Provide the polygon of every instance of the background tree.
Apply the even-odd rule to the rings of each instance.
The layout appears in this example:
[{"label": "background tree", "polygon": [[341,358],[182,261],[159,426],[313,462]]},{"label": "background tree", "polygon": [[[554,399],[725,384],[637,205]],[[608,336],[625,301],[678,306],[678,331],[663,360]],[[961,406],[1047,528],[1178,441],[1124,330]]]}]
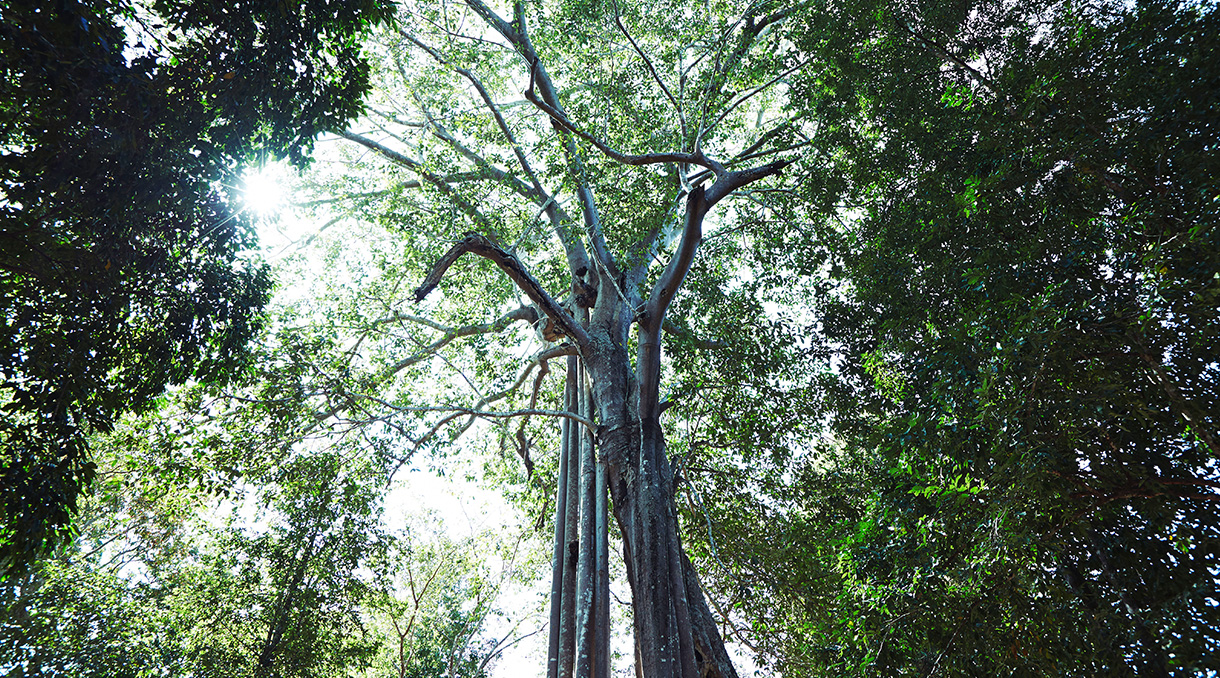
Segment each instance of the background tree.
[{"label": "background tree", "polygon": [[388,4],[372,0],[313,0],[297,5],[289,17],[283,3],[257,0],[230,5],[191,1],[46,3],[10,0],[0,6],[0,254],[0,314],[4,317],[0,363],[0,572],[18,571],[68,533],[77,495],[94,473],[85,442],[88,431],[107,431],[118,413],[145,408],[167,385],[192,378],[221,381],[239,369],[241,349],[255,333],[270,284],[266,270],[245,253],[253,244],[249,218],[233,199],[244,166],[272,155],[303,162],[318,131],[342,124],[358,113],[368,71],[360,57],[358,37],[369,24],[388,17]]},{"label": "background tree", "polygon": [[[480,678],[487,676],[491,664],[507,649],[542,630],[522,631],[522,626],[539,620],[526,608],[512,609],[501,598],[508,588],[523,575],[536,575],[540,568],[531,566],[526,532],[518,535],[494,535],[490,530],[460,538],[429,534],[423,523],[435,521],[435,517],[423,513],[393,547],[401,551],[393,581],[381,586],[381,594],[368,607],[374,634],[380,636],[381,653],[375,671],[399,678],[433,676]],[[488,637],[490,617],[505,617],[510,630],[500,638]],[[494,557],[500,561],[498,572],[493,570],[489,561]]]},{"label": "background tree", "polygon": [[[0,673],[27,676],[60,675],[134,676],[173,675],[293,676],[376,675],[482,675],[503,651],[525,635],[534,619],[526,610],[512,610],[517,625],[493,629],[490,623],[504,613],[503,595],[536,570],[527,530],[505,535],[484,532],[466,539],[449,538],[435,519],[408,519],[406,528],[392,531],[383,512],[387,483],[384,460],[362,436],[318,435],[305,442],[287,440],[273,452],[248,448],[243,431],[255,417],[233,416],[260,400],[243,395],[205,397],[202,387],[177,390],[155,414],[124,419],[110,435],[92,441],[100,465],[97,479],[85,496],[79,521],[80,535],[22,576],[10,578],[0,590]],[[386,630],[406,620],[406,600],[415,619],[401,638]],[[430,575],[436,579],[426,588],[410,584]]]},{"label": "background tree", "polygon": [[794,221],[812,205],[825,206],[792,257],[824,291],[815,309],[824,343],[838,353],[836,383],[826,391],[845,456],[834,468],[818,463],[782,467],[799,486],[762,485],[771,501],[753,512],[815,538],[791,547],[796,564],[816,559],[837,597],[822,586],[796,587],[790,574],[752,574],[787,562],[769,546],[734,541],[733,494],[709,493],[724,545],[738,546],[736,572],[785,601],[750,617],[791,674],[944,675],[1192,675],[1216,669],[1216,473],[1218,277],[1215,146],[1217,138],[1216,8],[1188,3],[982,3],[854,4],[805,12],[794,40],[817,64],[796,77],[793,101],[817,121],[815,170],[787,203]]}]

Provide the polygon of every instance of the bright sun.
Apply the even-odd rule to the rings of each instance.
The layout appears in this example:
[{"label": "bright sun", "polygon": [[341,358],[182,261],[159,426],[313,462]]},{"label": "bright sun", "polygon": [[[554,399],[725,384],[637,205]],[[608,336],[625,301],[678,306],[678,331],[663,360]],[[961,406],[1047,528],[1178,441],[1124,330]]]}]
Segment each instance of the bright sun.
[{"label": "bright sun", "polygon": [[242,198],[246,207],[259,217],[271,217],[278,213],[287,203],[286,179],[283,168],[273,165],[266,165],[262,167],[248,169],[243,178]]}]

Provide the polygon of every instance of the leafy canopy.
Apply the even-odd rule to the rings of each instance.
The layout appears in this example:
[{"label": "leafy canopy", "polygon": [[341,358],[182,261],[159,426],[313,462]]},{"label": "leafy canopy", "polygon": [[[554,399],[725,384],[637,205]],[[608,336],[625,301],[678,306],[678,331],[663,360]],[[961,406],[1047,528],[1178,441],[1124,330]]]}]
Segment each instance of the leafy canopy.
[{"label": "leafy canopy", "polygon": [[356,114],[368,82],[357,39],[366,26],[389,16],[386,4],[372,0],[310,0],[292,10],[281,2],[107,2],[6,0],[0,9],[0,314],[4,319],[0,339],[0,572],[22,567],[68,534],[77,495],[93,475],[85,437],[89,431],[107,431],[118,413],[146,408],[166,385],[196,379],[222,381],[240,369],[242,349],[256,331],[271,282],[266,269],[246,254],[253,242],[250,220],[233,196],[244,165],[281,154],[303,163],[318,131],[339,126]]}]

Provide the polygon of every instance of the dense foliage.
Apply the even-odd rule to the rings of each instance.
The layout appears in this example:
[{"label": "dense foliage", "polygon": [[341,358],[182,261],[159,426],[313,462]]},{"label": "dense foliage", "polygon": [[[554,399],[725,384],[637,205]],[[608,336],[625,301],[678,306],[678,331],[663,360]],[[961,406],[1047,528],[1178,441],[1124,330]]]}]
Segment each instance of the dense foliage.
[{"label": "dense foliage", "polygon": [[[790,553],[742,544],[742,573],[776,591],[786,603],[752,608],[781,665],[793,673],[889,675],[1191,675],[1216,668],[1220,622],[1215,575],[1220,559],[1217,452],[1220,267],[1216,150],[1220,145],[1220,18],[1213,7],[1186,3],[854,4],[806,13],[794,39],[820,66],[803,72],[794,94],[820,128],[812,142],[824,158],[791,204],[793,214],[834,194],[839,203],[799,249],[811,275],[826,280],[814,311],[825,343],[836,352],[837,384],[826,392],[842,454],[801,465],[795,488],[772,483],[767,492],[786,507],[766,529],[791,542]],[[748,576],[761,560],[770,571]],[[725,531],[751,527],[726,520]]]},{"label": "dense foliage", "polygon": [[117,414],[145,408],[168,385],[189,379],[222,380],[239,369],[241,350],[257,329],[259,312],[271,286],[267,271],[247,255],[253,243],[249,217],[234,199],[243,167],[264,157],[285,155],[303,161],[319,131],[343,124],[359,111],[368,71],[359,54],[358,36],[368,24],[386,18],[386,5],[372,0],[318,0],[301,4],[289,22],[280,2],[107,2],[5,0],[0,11],[0,346],[0,572],[23,566],[67,535],[77,496],[94,474],[84,436],[109,429]]},{"label": "dense foliage", "polygon": [[[345,131],[339,118],[250,128],[227,139],[263,139],[225,158],[303,143],[329,124],[342,139],[305,180],[298,199],[319,228],[292,245],[288,263],[311,274],[279,309],[239,379],[220,384],[251,324],[197,344],[179,373],[129,389],[123,362],[98,362],[110,394],[150,395],[193,374],[202,380],[105,440],[110,460],[81,539],[7,589],[0,646],[52,671],[124,664],[134,676],[171,665],[242,675],[483,675],[504,643],[484,634],[499,584],[482,559],[512,561],[517,547],[486,535],[464,542],[388,531],[380,502],[397,473],[472,457],[542,534],[552,528],[564,359],[575,345],[502,261],[509,260],[579,319],[598,284],[621,300],[619,327],[646,326],[646,291],[682,246],[691,196],[712,184],[694,152],[722,159],[731,171],[783,158],[794,162],[725,198],[707,217],[690,270],[666,317],[657,408],[684,550],[696,567],[719,631],[776,676],[1188,676],[1220,671],[1220,518],[1220,361],[1220,166],[1220,16],[1215,5],[1167,0],[783,3],[516,3],[510,10],[466,3],[402,3],[397,21],[362,45],[371,62],[367,117]],[[424,302],[416,288],[472,229],[504,260],[455,259]],[[47,320],[18,336],[6,377],[35,354],[63,358]],[[209,108],[243,72],[224,63],[205,97],[172,104]],[[152,368],[153,345],[107,342],[134,365]],[[611,345],[627,356],[650,336],[624,330]],[[620,157],[673,151],[678,161],[632,165]],[[10,378],[11,403],[34,380]],[[187,67],[148,59],[150,74]],[[264,111],[310,99],[292,92]],[[99,423],[120,407],[99,399]],[[192,152],[165,165],[194,167]],[[160,333],[165,321],[129,325]]]},{"label": "dense foliage", "polygon": [[[355,438],[301,447],[264,466],[265,457],[236,461],[225,443],[204,434],[242,426],[232,413],[201,424],[191,394],[181,394],[151,419],[130,418],[93,446],[100,465],[97,478],[80,511],[80,537],[51,560],[0,589],[0,670],[21,676],[149,676],[326,677],[338,675],[480,676],[503,647],[485,636],[486,618],[499,612],[501,589],[512,585],[526,556],[512,536],[480,532],[464,538],[449,537],[422,518],[388,531],[383,510],[385,473]],[[489,553],[502,553],[505,563],[496,573],[482,562]],[[206,407],[219,415],[224,403],[211,399]],[[243,482],[223,479],[236,470]],[[217,502],[220,486],[230,499]]]}]

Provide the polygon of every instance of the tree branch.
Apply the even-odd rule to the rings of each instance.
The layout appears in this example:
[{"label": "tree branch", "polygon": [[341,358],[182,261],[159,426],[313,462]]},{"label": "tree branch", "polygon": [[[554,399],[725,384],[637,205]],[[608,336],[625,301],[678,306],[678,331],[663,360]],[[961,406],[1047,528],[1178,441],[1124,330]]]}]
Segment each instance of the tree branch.
[{"label": "tree branch", "polygon": [[[443,55],[400,28],[399,33],[409,41],[424,50],[438,62],[451,68],[469,81],[479,94],[517,158],[519,164],[530,180],[532,190],[526,189],[523,182],[502,171],[499,173],[514,180],[510,183],[519,194],[538,203],[548,217],[556,236],[564,248],[567,256],[570,270],[575,273],[589,268],[589,260],[582,243],[569,232],[573,220],[541,183],[512,132],[501,112],[480,80],[469,70],[450,63]],[[464,155],[480,166],[489,164],[482,158],[465,147],[442,128],[438,128],[445,133],[442,138],[448,141]]]},{"label": "tree branch", "polygon": [[426,170],[420,162],[364,136],[348,131],[334,132],[339,136],[362,145],[376,152],[386,158],[409,169],[435,187],[478,225],[488,233],[499,236],[491,221],[476,207],[453,189],[442,177]]},{"label": "tree branch", "polygon": [[[532,324],[539,319],[537,310],[530,306],[521,306],[488,323],[467,325],[457,328],[446,326],[426,318],[397,312],[388,317],[374,321],[374,326],[393,322],[408,321],[424,325],[444,333],[441,337],[422,349],[384,370],[376,378],[373,383],[378,385],[396,374],[435,355],[442,348],[458,338],[480,334],[503,331],[512,321],[525,321]],[[315,413],[313,418],[319,422],[334,416],[343,409],[343,404],[337,404],[324,411]],[[351,399],[347,398],[346,405],[351,406]]]},{"label": "tree branch", "polygon": [[[450,412],[454,415],[446,418],[438,427],[457,417],[464,416],[492,418],[509,418],[523,416],[550,416],[570,419],[584,425],[591,432],[596,432],[596,426],[592,420],[573,412],[545,409],[522,409],[510,411],[485,411],[472,408],[456,406],[427,406],[423,407],[405,406],[393,406],[398,411],[423,413],[434,412]],[[429,437],[426,436],[419,441],[423,442]]]},{"label": "tree branch", "polygon": [[[493,100],[483,84],[470,70],[452,64],[441,54],[406,31],[400,28],[399,33],[406,39],[429,54],[438,62],[453,69],[457,73],[467,79],[479,94],[517,158],[520,166],[529,178],[535,193],[527,197],[538,200],[539,204],[545,206],[553,223],[572,220],[551,197],[542,185],[507,123],[499,107]],[[470,156],[472,153],[462,145],[459,151]]]},{"label": "tree branch", "polygon": [[[480,0],[465,0],[466,4],[514,46],[530,67],[530,88],[531,94],[536,84],[541,96],[541,100],[553,110],[563,115],[563,110],[549,75],[542,66],[527,32],[524,10],[524,3],[520,0],[514,1],[514,26],[505,21]],[[603,266],[612,271],[617,271],[617,266],[606,247],[600,231],[600,222],[592,191],[589,186],[577,147],[570,137],[565,137],[565,147],[570,172],[577,185],[576,193],[581,205],[586,229],[592,242],[595,255]],[[572,269],[573,274],[578,274],[582,268],[578,265]]]},{"label": "tree branch", "polygon": [[617,0],[614,0],[615,22],[617,26],[643,61],[651,75],[673,106],[679,117],[682,133],[682,139],[686,139],[686,124],[684,115],[681,105],[668,88],[658,74],[653,64],[633,38],[622,22]]},{"label": "tree branch", "polygon": [[789,69],[776,76],[767,82],[757,87],[741,96],[734,102],[725,108],[715,120],[703,130],[704,134],[713,129],[729,115],[734,110],[743,103],[757,94],[780,81],[808,64],[812,59],[812,57],[801,62]]},{"label": "tree branch", "polygon": [[708,208],[703,186],[696,186],[687,199],[685,223],[678,249],[654,286],[646,307],[644,322],[657,329],[663,322],[665,313],[677,290],[681,285],[691,265],[701,237],[701,225]]},{"label": "tree branch", "polygon": [[426,325],[443,332],[444,335],[422,350],[398,362],[386,371],[386,376],[395,374],[435,354],[438,350],[454,340],[461,337],[500,331],[507,327],[512,321],[525,321],[532,324],[538,321],[537,311],[531,306],[522,306],[507,313],[490,323],[465,325],[457,328],[451,328],[418,316],[398,313],[389,321],[406,320]]},{"label": "tree branch", "polygon": [[[577,351],[575,346],[565,344],[547,349],[537,354],[521,372],[516,381],[507,388],[497,393],[484,397],[472,408],[441,408],[441,411],[457,412],[444,418],[436,424],[423,436],[416,442],[413,449],[417,449],[451,421],[467,414],[469,418],[458,433],[459,436],[468,429],[476,417],[485,415],[481,409],[508,396],[522,385],[532,372],[534,367],[556,357],[568,355],[576,355]],[[549,410],[539,410],[530,414],[548,414]],[[578,415],[568,418],[579,420]],[[525,411],[517,411],[523,416]],[[519,416],[516,414],[508,414],[507,416]]]},{"label": "tree branch", "polygon": [[772,162],[766,165],[745,170],[729,172],[717,178],[714,184],[708,189],[706,198],[708,209],[733,191],[744,186],[772,175],[781,173],[783,169],[794,162],[791,158]]},{"label": "tree branch", "polygon": [[901,19],[895,17],[896,23],[910,35],[922,43],[930,50],[948,59],[959,68],[963,70],[972,80],[996,95],[1007,112],[1011,115],[1016,115],[1016,109],[995,83],[942,45],[926,37],[921,33],[916,31],[907,23]]},{"label": "tree branch", "polygon": [[[522,459],[527,471],[527,478],[531,476],[534,465],[529,455],[529,443],[525,435],[525,429],[529,421],[529,415],[523,417],[519,425],[515,436],[518,443],[518,454]],[[538,373],[535,377],[527,410],[532,410],[536,409],[538,397],[542,383],[549,372],[549,362],[542,359]]]},{"label": "tree branch", "polygon": [[589,341],[588,334],[567,311],[562,308],[525,268],[516,255],[503,249],[494,241],[476,232],[469,232],[438,260],[419,287],[414,292],[416,302],[422,301],[437,285],[447,270],[458,258],[469,252],[490,260],[505,272],[509,277],[538,307],[548,317],[556,324],[559,331],[574,340],[581,347],[587,346]]},{"label": "tree branch", "polygon": [[[696,147],[701,141],[703,136],[710,127],[705,126],[708,114],[707,106],[727,78],[728,74],[735,70],[764,29],[773,24],[784,20],[794,12],[796,8],[790,8],[779,10],[756,21],[755,12],[766,7],[764,3],[758,3],[750,7],[740,19],[732,24],[725,32],[716,56],[716,65],[713,75],[709,80],[700,113],[700,126],[696,136]],[[734,50],[722,60],[725,48],[729,45],[731,33],[744,21],[745,26]]]},{"label": "tree branch", "polygon": [[608,157],[618,162],[632,166],[640,166],[669,163],[692,164],[714,169],[714,164],[701,152],[690,153],[680,152],[656,152],[638,155],[625,154],[614,149],[593,135],[581,129],[561,111],[538,97],[534,90],[536,77],[539,67],[536,62],[531,69],[531,76],[529,86],[525,92],[525,98],[550,116],[552,120],[558,127],[587,141]]}]

